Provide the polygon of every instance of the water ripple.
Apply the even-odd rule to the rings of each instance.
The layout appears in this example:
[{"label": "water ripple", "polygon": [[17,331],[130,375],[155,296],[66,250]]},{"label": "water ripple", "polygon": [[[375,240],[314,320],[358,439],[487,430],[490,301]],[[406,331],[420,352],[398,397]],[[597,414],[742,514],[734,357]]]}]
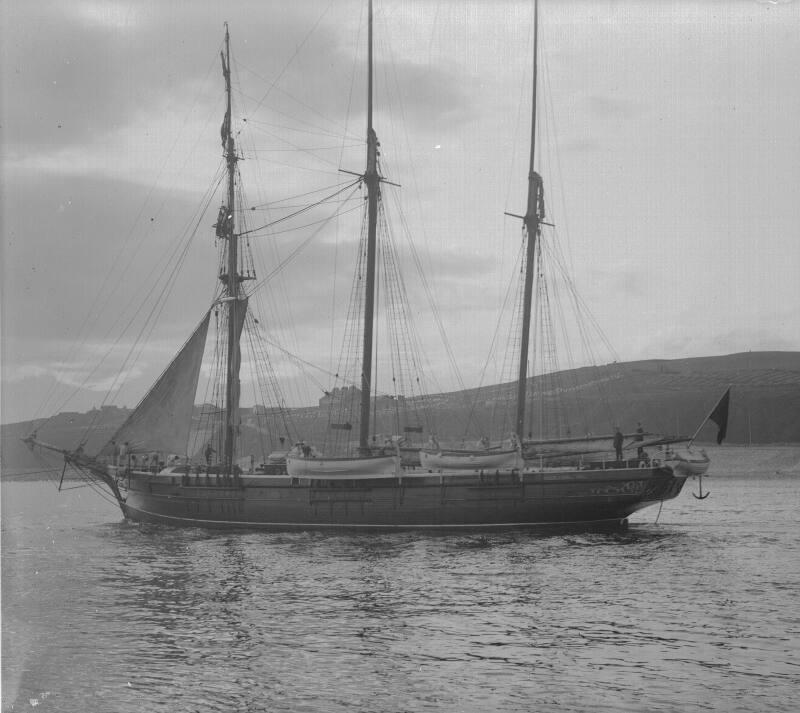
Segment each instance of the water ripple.
[{"label": "water ripple", "polygon": [[[796,565],[800,543],[793,520],[777,521],[775,512],[797,512],[798,490],[783,477],[764,480],[755,499],[752,480],[718,481],[713,498],[699,506],[678,499],[667,523],[636,522],[626,534],[548,534],[519,532],[466,535],[291,533],[222,533],[127,524],[101,502],[72,496],[54,519],[47,505],[55,505],[45,483],[4,484],[3,559],[3,710],[72,711],[402,711],[582,711],[791,710],[800,677],[800,575]],[[739,511],[760,527],[749,529],[731,517]]]}]

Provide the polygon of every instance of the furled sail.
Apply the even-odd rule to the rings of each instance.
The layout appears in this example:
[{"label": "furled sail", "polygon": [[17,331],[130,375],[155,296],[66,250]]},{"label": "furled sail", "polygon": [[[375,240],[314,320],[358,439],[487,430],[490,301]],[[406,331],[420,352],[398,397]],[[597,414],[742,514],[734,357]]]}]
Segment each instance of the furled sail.
[{"label": "furled sail", "polygon": [[187,447],[191,424],[191,419],[210,317],[209,311],[172,362],[124,423],[117,431],[112,439],[100,452],[100,456],[113,456],[115,442],[117,446],[128,442],[128,453],[145,450],[167,453],[184,454]]},{"label": "furled sail", "polygon": [[241,364],[241,352],[240,345],[241,335],[247,314],[248,298],[244,297],[236,300],[231,300],[229,304],[229,319],[233,320],[234,326],[234,341],[235,347],[232,357],[233,361],[229,378],[231,378],[231,407],[233,411],[233,421],[231,425],[238,430],[240,423],[239,419],[238,408],[240,397],[240,386],[239,375]]}]

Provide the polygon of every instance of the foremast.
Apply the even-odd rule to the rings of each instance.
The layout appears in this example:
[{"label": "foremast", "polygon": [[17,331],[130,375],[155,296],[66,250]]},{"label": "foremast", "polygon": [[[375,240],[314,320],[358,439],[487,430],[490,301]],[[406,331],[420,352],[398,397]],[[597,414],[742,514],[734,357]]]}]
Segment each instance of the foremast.
[{"label": "foremast", "polygon": [[374,313],[378,202],[380,195],[380,178],[377,164],[379,144],[373,126],[373,13],[372,0],[368,2],[368,78],[367,101],[367,153],[366,170],[362,177],[367,187],[368,201],[367,266],[366,278],[363,337],[359,449],[363,455],[369,454],[369,440],[372,374]]},{"label": "foremast", "polygon": [[239,414],[239,397],[240,391],[239,372],[241,359],[239,342],[242,324],[247,303],[240,288],[241,277],[238,273],[238,236],[235,230],[235,178],[238,159],[232,132],[231,105],[230,44],[228,27],[225,23],[225,47],[221,57],[226,94],[226,110],[221,131],[221,136],[227,168],[227,209],[221,216],[222,224],[217,226],[218,234],[227,241],[226,259],[218,277],[224,284],[224,302],[228,305],[224,437],[223,453],[219,457],[226,473],[233,473]]},{"label": "foremast", "polygon": [[517,390],[515,431],[519,439],[524,439],[528,363],[533,286],[535,267],[536,242],[541,233],[541,227],[545,215],[544,206],[543,183],[541,176],[534,169],[537,107],[538,4],[538,0],[534,4],[534,27],[531,134],[526,214],[522,218],[527,239],[525,269],[525,280],[523,296],[523,309]]}]

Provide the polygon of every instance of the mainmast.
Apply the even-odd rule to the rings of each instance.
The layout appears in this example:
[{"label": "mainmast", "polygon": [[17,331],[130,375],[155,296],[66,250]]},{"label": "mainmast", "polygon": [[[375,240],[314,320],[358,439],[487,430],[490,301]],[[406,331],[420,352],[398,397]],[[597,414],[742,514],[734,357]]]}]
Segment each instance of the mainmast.
[{"label": "mainmast", "polygon": [[244,315],[240,314],[240,310],[246,309],[246,302],[240,299],[240,279],[237,273],[238,255],[238,237],[235,231],[235,178],[237,158],[231,124],[230,44],[227,22],[225,28],[225,49],[221,56],[227,99],[226,110],[221,132],[222,141],[227,167],[227,212],[220,216],[223,221],[223,231],[219,231],[227,241],[227,267],[219,276],[225,286],[225,300],[228,305],[228,333],[226,363],[226,389],[224,450],[220,457],[226,473],[233,473],[235,438],[238,421],[240,349],[239,343],[240,325]]},{"label": "mainmast", "polygon": [[534,11],[533,78],[532,83],[532,113],[527,205],[523,222],[527,238],[525,280],[523,302],[522,332],[520,342],[520,351],[517,396],[516,433],[520,440],[524,439],[527,373],[530,336],[530,329],[536,241],[541,231],[541,224],[545,216],[542,178],[534,169],[536,126],[538,17],[538,0],[534,0]]},{"label": "mainmast", "polygon": [[372,0],[369,0],[368,21],[368,54],[367,157],[366,170],[363,177],[367,187],[368,199],[367,273],[366,278],[362,360],[361,402],[359,447],[362,454],[369,453],[369,442],[373,336],[377,218],[378,201],[380,193],[380,179],[377,168],[378,142],[373,126],[373,19]]}]

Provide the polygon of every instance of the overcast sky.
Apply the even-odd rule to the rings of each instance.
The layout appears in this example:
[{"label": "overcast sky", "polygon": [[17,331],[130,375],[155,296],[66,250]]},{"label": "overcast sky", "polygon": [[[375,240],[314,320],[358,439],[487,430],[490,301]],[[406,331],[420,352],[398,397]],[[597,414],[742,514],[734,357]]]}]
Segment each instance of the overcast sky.
[{"label": "overcast sky", "polygon": [[[102,402],[134,335],[120,336],[122,322],[135,324],[138,299],[163,284],[172,251],[192,224],[219,167],[223,87],[219,61],[224,21],[230,23],[235,91],[234,125],[241,148],[248,205],[259,206],[347,180],[338,169],[363,171],[365,1],[148,2],[11,0],[2,4],[2,421],[19,421],[59,407],[82,410]],[[539,172],[544,176],[549,210],[581,293],[621,360],[707,356],[747,350],[800,350],[800,81],[800,2],[737,0],[687,2],[542,0],[540,10],[541,71]],[[531,65],[531,2],[376,0],[376,130],[381,141],[385,175],[403,186],[397,192],[466,386],[478,385],[519,240],[519,222],[503,212],[524,213],[528,156]],[[329,324],[346,302],[349,237],[344,222],[328,227],[266,290],[277,307],[262,327],[301,358],[334,370],[338,337]],[[134,405],[200,320],[213,292],[216,254],[212,225],[220,200],[215,197],[192,244],[158,327],[148,333],[114,403]],[[422,300],[413,306],[436,387],[457,388],[430,312]],[[291,254],[309,233],[254,238],[260,276]],[[310,381],[276,357],[277,372],[291,382],[290,404],[314,403],[328,383],[322,372]],[[260,209],[247,216],[253,227],[276,215]],[[103,369],[91,369],[106,354]]]}]

